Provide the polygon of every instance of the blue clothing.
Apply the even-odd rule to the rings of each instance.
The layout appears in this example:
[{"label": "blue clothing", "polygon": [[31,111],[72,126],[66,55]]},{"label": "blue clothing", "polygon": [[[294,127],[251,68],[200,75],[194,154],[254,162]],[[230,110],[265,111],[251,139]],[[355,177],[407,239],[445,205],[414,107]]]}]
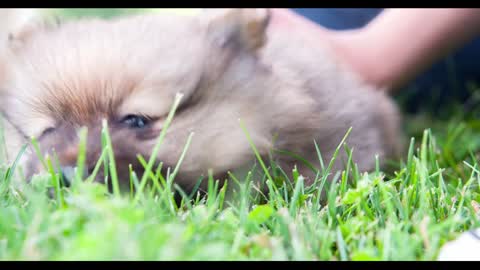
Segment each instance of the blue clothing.
[{"label": "blue clothing", "polygon": [[[447,102],[453,99],[464,101],[469,97],[472,90],[468,83],[480,82],[480,38],[476,38],[458,50],[438,61],[431,67],[409,83],[407,92],[410,97],[406,105],[408,110],[415,111],[417,107],[422,106],[423,101],[435,99],[439,106],[443,102]],[[292,10],[305,17],[329,29],[340,30],[359,28],[364,26],[382,12],[383,9],[375,8],[296,8]]]}]

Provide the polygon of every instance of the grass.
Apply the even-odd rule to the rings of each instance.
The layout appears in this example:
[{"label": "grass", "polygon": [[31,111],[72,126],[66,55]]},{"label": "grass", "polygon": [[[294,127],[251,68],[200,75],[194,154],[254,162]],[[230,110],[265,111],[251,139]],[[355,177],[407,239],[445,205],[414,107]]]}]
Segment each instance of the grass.
[{"label": "grass", "polygon": [[[0,174],[0,260],[431,260],[435,260],[441,246],[464,231],[479,226],[480,208],[480,172],[477,153],[480,149],[480,122],[474,114],[464,114],[462,110],[452,106],[453,114],[446,120],[424,113],[407,117],[407,130],[412,139],[406,159],[392,175],[378,170],[365,174],[359,174],[352,159],[348,169],[336,176],[337,182],[326,182],[325,177],[330,171],[327,163],[314,185],[307,186],[297,171],[285,172],[261,160],[244,179],[238,179],[233,175],[224,187],[209,176],[207,197],[185,194],[181,204],[176,203],[173,193],[177,189],[174,180],[176,169],[165,177],[159,174],[150,161],[142,160],[148,172],[141,176],[131,173],[132,184],[139,192],[124,193],[118,192],[108,193],[106,186],[87,180],[80,173],[69,189],[60,186],[59,176],[53,173],[39,176],[30,184],[14,180],[19,177],[15,170],[16,163],[3,165]],[[108,132],[102,132],[105,149],[100,162],[105,162],[115,187],[116,178]],[[256,179],[265,184],[269,192],[265,194],[259,191]],[[82,139],[79,161],[84,158],[85,144]],[[163,139],[161,134],[154,152],[160,147]],[[46,195],[51,188],[55,190],[53,198]],[[339,145],[338,151],[349,151],[344,145]],[[235,191],[227,197],[227,186]],[[43,160],[47,167],[55,161]],[[174,116],[172,111],[166,125]]]}]

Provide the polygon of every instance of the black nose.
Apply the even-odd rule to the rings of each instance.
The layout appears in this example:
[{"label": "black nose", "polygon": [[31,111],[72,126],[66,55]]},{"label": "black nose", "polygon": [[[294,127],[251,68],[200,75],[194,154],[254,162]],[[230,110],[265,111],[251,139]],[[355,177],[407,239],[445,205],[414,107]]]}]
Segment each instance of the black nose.
[{"label": "black nose", "polygon": [[61,169],[61,173],[63,185],[66,187],[70,187],[70,186],[73,181],[75,177],[76,172],[76,168],[71,166],[63,166]]},{"label": "black nose", "polygon": [[64,186],[69,187],[71,184],[75,176],[75,171],[74,167],[69,166],[65,166],[61,168],[61,172],[62,180]]}]

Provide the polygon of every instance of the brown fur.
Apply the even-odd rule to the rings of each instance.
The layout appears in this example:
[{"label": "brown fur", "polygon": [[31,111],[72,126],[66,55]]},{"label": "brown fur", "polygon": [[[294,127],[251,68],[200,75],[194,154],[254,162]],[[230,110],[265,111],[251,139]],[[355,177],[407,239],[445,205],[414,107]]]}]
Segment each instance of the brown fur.
[{"label": "brown fur", "polygon": [[[101,118],[108,119],[120,176],[128,179],[128,163],[140,170],[136,155],[140,154],[148,158],[176,94],[183,93],[184,97],[157,157],[166,166],[175,167],[190,131],[195,134],[180,171],[177,180],[186,187],[193,185],[193,181],[210,169],[218,176],[246,165],[254,159],[253,152],[238,122],[243,121],[255,145],[264,158],[272,148],[287,150],[297,153],[314,164],[319,164],[313,141],[317,142],[327,164],[334,150],[349,128],[354,127],[347,142],[354,150],[354,159],[362,172],[374,169],[375,155],[379,155],[381,161],[399,156],[400,147],[399,117],[395,106],[387,96],[367,85],[363,85],[352,73],[339,66],[329,48],[314,44],[305,37],[293,31],[286,33],[273,32],[268,28],[269,14],[266,10],[248,9],[214,11],[195,17],[181,17],[161,15],[143,15],[107,21],[88,19],[67,23],[59,27],[40,29],[24,36],[4,52],[0,69],[7,71],[1,84],[0,102],[6,117],[28,137],[39,137],[41,148],[46,152],[54,148],[63,166],[75,165],[78,127],[87,126],[89,133],[87,162],[91,170],[101,152],[100,139]],[[128,129],[119,122],[122,117],[131,114],[146,115],[156,120],[144,129]],[[282,155],[274,156],[289,171],[298,162]],[[26,161],[30,165],[29,176],[39,169],[37,158],[30,154]],[[310,181],[314,176],[311,171],[300,166],[302,172]],[[343,149],[334,169],[342,169]],[[52,127],[56,130],[43,135],[42,131]]]}]

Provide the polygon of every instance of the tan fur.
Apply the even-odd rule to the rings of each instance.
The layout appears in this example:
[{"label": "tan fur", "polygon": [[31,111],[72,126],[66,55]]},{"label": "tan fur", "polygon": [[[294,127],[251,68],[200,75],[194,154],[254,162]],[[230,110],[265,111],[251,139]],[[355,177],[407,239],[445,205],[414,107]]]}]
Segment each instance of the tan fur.
[{"label": "tan fur", "polygon": [[[217,176],[241,167],[255,159],[253,152],[239,124],[244,123],[256,147],[265,159],[273,148],[296,152],[314,164],[319,164],[313,141],[317,141],[326,163],[351,125],[353,130],[347,142],[354,150],[354,157],[362,172],[374,168],[376,154],[382,160],[396,157],[400,151],[399,118],[395,106],[387,96],[367,85],[363,85],[352,73],[339,66],[329,48],[314,44],[296,32],[272,32],[268,27],[269,13],[264,10],[239,9],[218,11],[195,17],[180,17],[161,15],[144,15],[107,21],[86,19],[68,23],[57,28],[38,30],[16,42],[15,48],[4,51],[0,70],[7,70],[1,85],[0,102],[6,117],[26,135],[40,137],[41,146],[47,153],[52,148],[68,157],[60,160],[63,166],[72,165],[75,146],[78,142],[75,131],[82,126],[90,128],[88,162],[91,168],[100,154],[100,134],[101,118],[109,120],[118,167],[127,168],[129,163],[140,169],[136,157],[138,153],[148,158],[176,94],[183,93],[184,97],[156,160],[172,167],[176,164],[190,131],[195,134],[178,176],[178,182],[190,187],[196,178],[212,169]],[[156,121],[143,130],[132,130],[121,125],[118,121],[128,114],[147,115]],[[275,156],[282,165],[293,166],[298,163],[284,156]],[[41,137],[42,132],[49,127],[56,127],[54,131]],[[305,169],[301,172],[311,180],[313,173]],[[335,169],[342,169],[341,160],[336,163]],[[128,170],[123,170],[123,178],[128,178]],[[31,154],[26,162],[35,163]],[[341,158],[346,159],[342,149]]]}]

